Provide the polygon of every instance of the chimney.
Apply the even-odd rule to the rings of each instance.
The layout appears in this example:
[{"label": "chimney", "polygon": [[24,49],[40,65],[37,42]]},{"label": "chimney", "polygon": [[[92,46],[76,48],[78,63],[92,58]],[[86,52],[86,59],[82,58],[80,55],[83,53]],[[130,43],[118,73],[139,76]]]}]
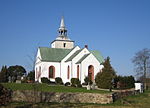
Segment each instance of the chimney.
[{"label": "chimney", "polygon": [[88,45],[84,45],[86,46],[84,47],[88,49]]}]

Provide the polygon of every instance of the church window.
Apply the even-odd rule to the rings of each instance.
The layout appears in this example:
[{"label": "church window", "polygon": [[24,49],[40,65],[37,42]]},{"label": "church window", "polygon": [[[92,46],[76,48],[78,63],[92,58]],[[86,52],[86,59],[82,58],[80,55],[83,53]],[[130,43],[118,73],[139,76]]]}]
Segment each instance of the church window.
[{"label": "church window", "polygon": [[67,73],[67,79],[69,79],[70,75],[70,66],[68,66]]},{"label": "church window", "polygon": [[65,49],[66,46],[66,43],[63,44]]},{"label": "church window", "polygon": [[79,78],[79,64],[77,67],[77,78]]},{"label": "church window", "polygon": [[55,67],[54,66],[50,66],[49,69],[49,78],[55,78]]}]

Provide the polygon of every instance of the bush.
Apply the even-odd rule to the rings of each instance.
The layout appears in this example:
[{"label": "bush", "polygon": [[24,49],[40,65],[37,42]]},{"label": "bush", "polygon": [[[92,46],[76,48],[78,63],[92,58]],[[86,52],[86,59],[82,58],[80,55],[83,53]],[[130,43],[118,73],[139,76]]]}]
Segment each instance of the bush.
[{"label": "bush", "polygon": [[66,82],[65,85],[65,86],[69,86],[70,84],[70,82]]},{"label": "bush", "polygon": [[82,87],[81,83],[78,78],[72,78],[71,81],[71,86],[76,87]]},{"label": "bush", "polygon": [[115,86],[115,88],[124,89],[133,88],[134,86],[135,80],[133,76],[117,76],[117,78],[116,76],[114,80]]},{"label": "bush", "polygon": [[80,80],[77,84],[77,87],[82,87]]},{"label": "bush", "polygon": [[60,77],[56,77],[55,79],[55,83],[58,84],[63,84],[62,79]]},{"label": "bush", "polygon": [[42,83],[50,84],[51,82],[48,78],[44,77],[42,77],[41,80]]},{"label": "bush", "polygon": [[5,88],[4,87],[1,83],[0,85],[0,107],[2,105],[6,105],[9,101],[10,103],[11,97],[11,90],[9,90]]},{"label": "bush", "polygon": [[86,82],[83,84],[88,85],[89,82],[90,86],[93,82],[90,80],[88,76],[86,76],[84,80]]}]

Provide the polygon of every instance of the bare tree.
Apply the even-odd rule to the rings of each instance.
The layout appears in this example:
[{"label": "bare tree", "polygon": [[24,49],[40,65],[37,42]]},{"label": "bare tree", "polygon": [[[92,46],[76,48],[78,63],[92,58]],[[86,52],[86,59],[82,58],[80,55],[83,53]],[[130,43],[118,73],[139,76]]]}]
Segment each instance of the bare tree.
[{"label": "bare tree", "polygon": [[[30,62],[29,65],[32,70],[30,71],[35,72],[35,75],[39,77],[38,78],[40,77],[41,73],[38,73],[38,75],[36,75],[35,68],[36,59],[37,51],[39,45],[38,43],[37,47],[34,48],[32,54],[28,55],[27,56]],[[37,96],[38,84],[34,82],[32,85],[33,87],[34,96],[34,100],[32,104],[34,105],[37,101],[36,96]],[[35,76],[34,75],[34,77],[35,77]]]},{"label": "bare tree", "polygon": [[142,80],[145,86],[146,89],[146,85],[145,81],[146,83],[146,79],[148,75],[149,73],[150,75],[150,49],[145,48],[136,53],[132,60],[133,64],[134,62],[135,70],[137,77],[138,78]]}]

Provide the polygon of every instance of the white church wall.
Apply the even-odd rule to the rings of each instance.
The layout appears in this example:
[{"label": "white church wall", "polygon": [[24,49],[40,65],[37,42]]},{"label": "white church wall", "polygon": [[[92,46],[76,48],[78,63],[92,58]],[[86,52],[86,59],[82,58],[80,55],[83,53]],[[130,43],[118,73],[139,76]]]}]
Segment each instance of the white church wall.
[{"label": "white church wall", "polygon": [[81,76],[82,80],[81,78],[81,83],[85,82],[84,81],[84,79],[87,75],[88,77],[88,67],[91,65],[95,66],[94,67],[94,80],[96,75],[100,70],[101,68],[99,61],[95,58],[95,55],[94,57],[91,53],[86,59],[82,61],[81,66],[82,64],[81,69],[81,73],[82,71]]},{"label": "white church wall", "polygon": [[35,81],[39,81],[40,77],[40,75],[38,78],[38,74],[40,74],[40,72],[41,62],[39,62],[35,64]]},{"label": "white church wall", "polygon": [[[74,46],[74,42],[72,41],[58,41],[60,40],[56,41],[58,40],[54,41],[51,45],[52,48],[59,48],[68,49],[72,49]],[[65,43],[65,48],[64,46]]]},{"label": "white church wall", "polygon": [[[72,73],[71,68],[71,62],[61,62],[61,77],[63,81],[63,83],[70,82]],[[69,79],[67,78],[68,74],[68,65],[70,69]]]},{"label": "white church wall", "polygon": [[54,42],[52,43],[51,44],[51,48],[55,48],[55,42]]},{"label": "white church wall", "polygon": [[[60,77],[60,63],[58,62],[41,62],[41,63],[36,65],[37,68],[41,67],[41,74],[40,78],[44,77],[47,77],[48,79],[49,75],[49,68],[50,66],[54,66],[55,68],[55,78],[58,77]],[[54,81],[56,80],[52,78],[49,80]],[[41,81],[39,78],[39,82],[41,82]]]},{"label": "white church wall", "polygon": [[[73,58],[72,63],[73,77],[76,78],[77,78],[77,66],[76,62],[78,62],[85,54],[89,54],[90,53],[85,47],[77,56]],[[79,67],[79,69],[80,69],[80,68]],[[79,78],[80,78],[80,77],[79,76]]]},{"label": "white church wall", "polygon": [[40,62],[41,60],[41,56],[39,48],[38,49],[36,57],[36,63],[35,61],[36,64]]}]

